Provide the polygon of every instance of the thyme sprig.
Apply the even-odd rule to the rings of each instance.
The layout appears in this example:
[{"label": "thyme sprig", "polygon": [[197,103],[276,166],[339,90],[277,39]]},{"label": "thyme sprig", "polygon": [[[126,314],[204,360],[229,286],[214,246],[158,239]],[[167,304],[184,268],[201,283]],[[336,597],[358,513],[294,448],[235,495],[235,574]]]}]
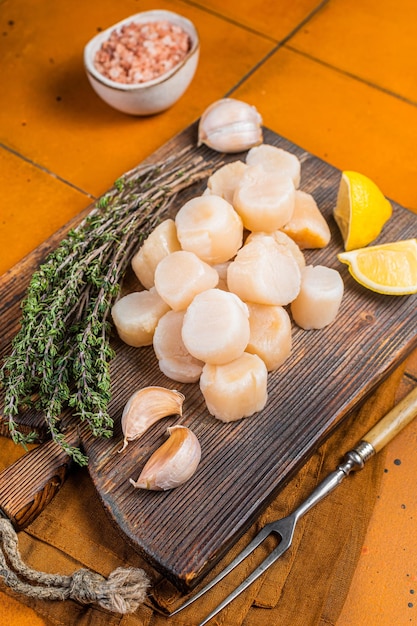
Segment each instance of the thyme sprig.
[{"label": "thyme sprig", "polygon": [[36,433],[23,433],[19,426],[18,416],[24,408],[33,407],[42,413],[51,436],[78,464],[85,465],[89,461],[80,449],[69,444],[60,428],[61,413],[68,406],[95,436],[111,437],[114,424],[107,409],[111,396],[110,363],[114,355],[110,342],[110,310],[119,292],[121,282],[132,256],[142,241],[163,217],[168,207],[179,191],[191,185],[209,174],[208,166],[201,157],[191,157],[189,147],[161,163],[151,164],[131,171],[116,181],[112,190],[98,200],[92,210],[79,226],[71,230],[64,239],[32,276],[23,303],[20,329],[12,341],[11,351],[0,370],[0,378],[4,391],[4,417],[13,441],[25,445],[37,439]]}]

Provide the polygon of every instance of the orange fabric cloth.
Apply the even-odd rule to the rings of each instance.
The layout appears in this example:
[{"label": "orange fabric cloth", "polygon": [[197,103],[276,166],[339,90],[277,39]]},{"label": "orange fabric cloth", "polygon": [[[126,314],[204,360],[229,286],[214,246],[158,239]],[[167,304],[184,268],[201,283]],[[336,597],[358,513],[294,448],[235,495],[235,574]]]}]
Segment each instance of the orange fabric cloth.
[{"label": "orange fabric cloth", "polygon": [[[310,626],[335,624],[346,597],[378,491],[384,464],[384,451],[369,460],[363,471],[349,476],[335,491],[300,520],[291,548],[265,574],[219,615],[217,623],[232,626],[260,626],[266,623]],[[83,566],[106,576],[118,566],[143,567],[151,576],[153,601],[171,610],[184,600],[174,587],[154,571],[128,546],[123,537],[108,521],[86,471],[76,468],[55,498],[35,521],[26,530],[19,533],[19,545],[22,557],[34,569],[68,575]],[[82,606],[73,601],[57,602],[40,601],[14,595],[2,582],[0,587],[4,622],[16,626],[88,625],[101,626],[194,626],[250,572],[261,557],[266,555],[272,547],[268,541],[249,558],[205,596],[190,607],[172,618],[168,618],[155,611],[150,599],[131,615],[112,614],[94,606]],[[360,410],[352,414],[320,448],[266,510],[254,525],[214,570],[213,575],[225,566],[265,523],[286,515],[306,497],[321,479],[336,468],[344,453],[354,445],[369,428],[393,406],[396,391],[405,367],[400,366],[367,401]],[[0,462],[3,469],[18,456],[16,446],[6,439],[0,438]],[[16,601],[22,609],[16,612]]]}]

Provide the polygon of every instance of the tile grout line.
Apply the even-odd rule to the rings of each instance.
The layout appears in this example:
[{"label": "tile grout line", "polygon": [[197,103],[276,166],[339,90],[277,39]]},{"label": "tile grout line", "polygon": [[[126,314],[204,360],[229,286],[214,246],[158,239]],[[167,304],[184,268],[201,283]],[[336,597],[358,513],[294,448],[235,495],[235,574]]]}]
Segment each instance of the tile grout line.
[{"label": "tile grout line", "polygon": [[318,5],[317,5],[282,39],[257,63],[253,67],[230,89],[226,92],[225,97],[229,96],[243,84],[247,80],[268,60],[281,48],[306,24],[330,1],[328,0],[321,0]]},{"label": "tile grout line", "polygon": [[23,160],[37,169],[46,174],[51,176],[61,182],[67,185],[73,189],[81,193],[91,200],[95,200],[98,198],[90,193],[82,189],[73,183],[62,177],[52,171],[29,158],[25,156],[16,150],[0,142],[0,147],[6,151]]},{"label": "tile grout line", "polygon": [[[330,0],[321,0],[317,6],[279,42],[274,45],[270,52],[257,63],[230,89],[226,93],[224,97],[227,97],[234,91],[244,82],[266,61],[278,50],[324,6]],[[0,142],[0,147],[9,152],[17,157],[22,159],[34,167],[76,190],[94,201],[98,198],[84,190],[45,167],[6,145]],[[209,10],[209,12],[246,30],[265,37],[262,33],[246,28],[236,21],[230,20],[215,12]],[[186,3],[197,7],[201,10],[203,8],[196,2],[185,0]]]},{"label": "tile grout line", "polygon": [[276,39],[273,37],[253,28],[246,26],[237,20],[227,16],[219,12],[202,5],[198,1],[196,2],[189,0],[183,0],[185,4],[189,5],[201,11],[209,14],[216,17],[223,21],[231,24],[235,26],[252,34],[256,35],[272,42],[276,42]]},{"label": "tile grout line", "polygon": [[[228,97],[242,85],[246,81],[267,61],[278,51],[283,47],[289,50],[321,65],[364,84],[372,88],[388,95],[413,107],[417,106],[417,102],[399,94],[382,86],[365,79],[353,73],[343,70],[312,55],[304,52],[288,44],[292,37],[317,13],[331,0],[323,0],[287,35],[281,40],[259,61],[232,87],[225,93],[224,97]],[[245,29],[256,34],[263,34],[249,29]],[[233,23],[244,28],[242,25],[234,21]],[[190,1],[189,4],[195,4]]]},{"label": "tile grout line", "polygon": [[353,79],[367,86],[380,91],[409,105],[415,107],[417,106],[417,102],[399,94],[382,86],[372,82],[355,74],[342,69],[318,58],[310,54],[304,52],[290,45],[286,45],[285,48],[290,51],[306,58],[349,78]]}]

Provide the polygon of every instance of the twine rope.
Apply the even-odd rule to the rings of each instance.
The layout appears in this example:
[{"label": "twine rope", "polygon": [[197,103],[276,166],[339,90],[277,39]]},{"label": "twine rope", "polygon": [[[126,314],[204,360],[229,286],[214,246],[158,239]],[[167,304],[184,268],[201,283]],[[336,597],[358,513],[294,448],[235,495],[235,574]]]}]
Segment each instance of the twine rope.
[{"label": "twine rope", "polygon": [[46,600],[64,600],[71,599],[84,604],[96,604],[109,611],[122,614],[133,613],[145,599],[150,582],[146,574],[142,569],[134,568],[117,568],[106,578],[95,572],[83,568],[74,572],[71,576],[47,573],[35,570],[26,565],[22,560],[19,552],[17,535],[9,519],[0,519],[0,576],[4,581],[6,585],[16,592],[34,598]]}]

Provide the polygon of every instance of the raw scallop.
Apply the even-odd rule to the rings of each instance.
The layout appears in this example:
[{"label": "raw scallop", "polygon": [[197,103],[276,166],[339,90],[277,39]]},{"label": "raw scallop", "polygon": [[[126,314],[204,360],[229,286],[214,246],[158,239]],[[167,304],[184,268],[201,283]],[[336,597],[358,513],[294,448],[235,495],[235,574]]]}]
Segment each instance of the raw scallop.
[{"label": "raw scallop", "polygon": [[252,303],[247,303],[249,311],[250,333],[250,338],[246,351],[253,354],[257,354],[265,363],[268,371],[274,370],[283,364],[290,354],[292,346],[292,330],[290,316],[282,306],[264,305]]},{"label": "raw scallop", "polygon": [[251,231],[263,231],[270,232],[280,228],[290,220],[294,211],[295,191],[293,182],[288,173],[278,174],[264,170],[261,166],[248,166],[237,185],[233,197],[233,206],[241,218],[245,227]]},{"label": "raw scallop", "polygon": [[182,339],[187,349],[196,359],[213,364],[223,364],[238,358],[244,351],[249,340],[250,332],[248,307],[234,294],[218,289],[210,289],[197,295],[187,309],[184,319],[182,330]]},{"label": "raw scallop", "polygon": [[215,365],[205,364],[200,380],[200,388],[210,413],[218,419],[224,422],[228,422],[251,416],[265,407],[267,400],[267,381],[268,375],[265,363],[256,355],[244,352],[237,360],[221,365]]},{"label": "raw scallop", "polygon": [[294,240],[301,249],[314,248],[323,248],[329,243],[331,236],[329,227],[324,217],[320,211],[313,196],[300,190],[296,190],[295,195],[295,202],[293,215],[287,224],[282,227],[282,231]]},{"label": "raw scallop", "polygon": [[169,306],[176,311],[185,309],[191,302],[196,294],[216,286],[219,280],[219,275],[215,269],[200,259],[198,256],[191,252],[181,250],[173,253],[163,258],[158,265],[155,271],[155,287],[158,293]]},{"label": "raw scallop", "polygon": [[207,263],[213,264],[222,263],[232,258],[243,243],[243,226],[242,221],[231,204],[219,196],[208,194],[191,199],[182,206],[178,212],[175,219],[178,238],[183,249],[194,253]]},{"label": "raw scallop", "polygon": [[281,230],[277,230],[270,233],[254,232],[249,234],[245,241],[246,244],[255,239],[260,239],[266,236],[271,236],[279,246],[280,250],[290,255],[295,259],[300,270],[304,268],[306,264],[305,258],[303,253],[295,241],[282,231]]},{"label": "raw scallop", "polygon": [[132,259],[131,264],[134,272],[138,279],[145,288],[149,289],[154,286],[154,273],[158,264],[164,257],[173,252],[181,249],[177,236],[175,224],[172,219],[166,219],[157,226],[149,235]]},{"label": "raw scallop", "polygon": [[329,267],[321,266],[314,266],[309,265],[303,271],[300,292],[296,299],[291,304],[291,313],[296,324],[305,330],[316,329],[320,329],[332,323],[336,317],[342,300],[344,289],[343,281],[338,271]]},{"label": "raw scallop", "polygon": [[281,148],[268,144],[262,144],[252,148],[247,152],[246,163],[251,166],[256,165],[261,165],[264,169],[273,173],[285,172],[289,174],[293,181],[295,188],[298,188],[300,183],[301,165],[297,156]]},{"label": "raw scallop", "polygon": [[218,169],[208,178],[207,185],[208,188],[212,194],[220,196],[232,204],[235,189],[243,174],[247,167],[245,163],[241,161],[235,161],[228,163]]},{"label": "raw scallop", "polygon": [[159,320],[170,308],[166,303],[159,295],[154,288],[151,289],[138,292],[133,292],[122,297],[113,305],[111,313],[113,321],[119,336],[126,344],[135,347],[140,347],[152,344],[154,331]]},{"label": "raw scallop", "polygon": [[288,304],[298,295],[301,281],[301,273],[298,265],[293,256],[286,251],[282,251],[272,236],[265,236],[261,238],[255,238],[244,245],[230,264],[227,271],[227,282],[229,290],[238,295],[244,302],[253,302],[261,304],[279,305],[284,306]]},{"label": "raw scallop", "polygon": [[168,311],[159,321],[154,333],[153,342],[154,351],[158,361],[160,369],[167,377],[178,382],[187,383],[198,382],[204,364],[189,353],[184,344],[181,335],[184,316],[184,311]]}]

